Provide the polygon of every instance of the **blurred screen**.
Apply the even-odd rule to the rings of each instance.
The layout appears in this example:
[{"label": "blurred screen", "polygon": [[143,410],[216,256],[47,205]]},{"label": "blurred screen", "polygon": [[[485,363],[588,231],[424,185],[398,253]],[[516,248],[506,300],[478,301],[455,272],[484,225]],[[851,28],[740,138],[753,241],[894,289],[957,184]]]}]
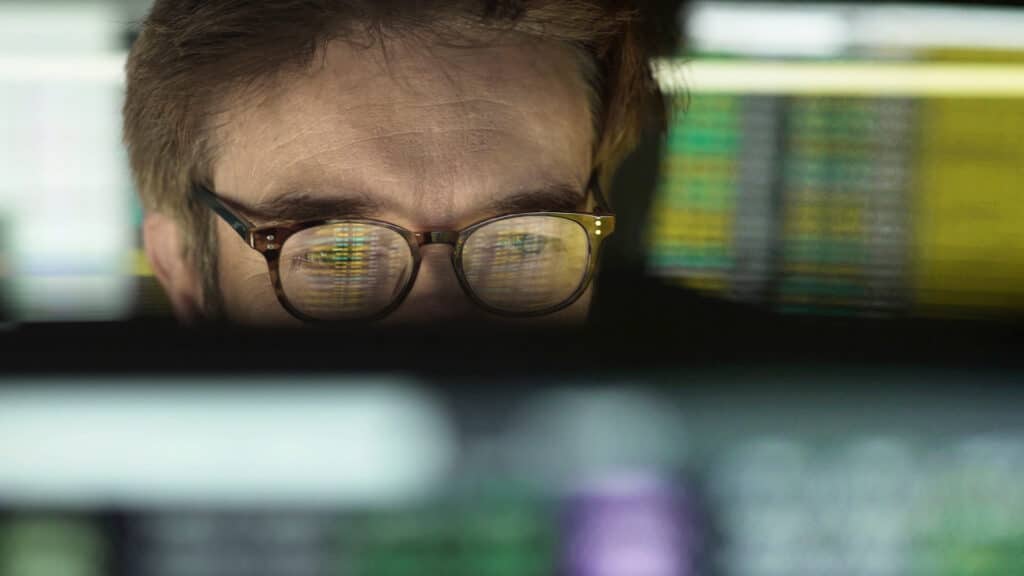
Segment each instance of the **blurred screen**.
[{"label": "blurred screen", "polygon": [[651,212],[649,269],[656,274],[708,292],[744,301],[767,304],[782,311],[833,314],[998,314],[1021,309],[1024,283],[1024,209],[1019,190],[1024,162],[1024,46],[1024,10],[971,5],[917,6],[876,3],[787,3],[693,2],[683,17],[689,49],[677,59],[661,62],[661,83],[676,94],[678,112],[668,135],[659,190]]},{"label": "blurred screen", "polygon": [[138,219],[133,216],[133,192],[120,139],[120,110],[124,56],[125,17],[117,4],[97,2],[52,3],[0,2],[0,106],[4,111],[4,127],[0,147],[0,237],[5,241],[6,265],[5,300],[9,301],[13,317],[22,320],[105,320],[125,318],[133,311],[137,283],[129,263],[136,245]]},{"label": "blurred screen", "polygon": [[488,389],[486,394],[450,393],[427,377],[263,377],[231,387],[199,377],[144,384],[137,378],[8,381],[0,392],[0,573],[22,576],[260,574],[402,575],[406,574],[672,576],[707,574],[768,575],[1003,575],[1021,572],[1024,537],[1024,437],[1019,418],[1019,373],[877,370],[848,370],[843,377],[825,378],[816,370],[796,370],[753,378],[687,370],[656,376],[550,378],[545,388],[513,393],[514,386]]}]

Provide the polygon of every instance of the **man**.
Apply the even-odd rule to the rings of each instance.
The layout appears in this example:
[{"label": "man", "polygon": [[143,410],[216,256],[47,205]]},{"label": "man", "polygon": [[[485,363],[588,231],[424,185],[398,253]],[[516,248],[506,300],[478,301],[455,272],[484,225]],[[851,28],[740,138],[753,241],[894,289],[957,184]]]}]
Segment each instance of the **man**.
[{"label": "man", "polygon": [[602,0],[383,1],[379,0],[157,0],[128,61],[125,133],[135,179],[145,207],[144,240],[150,263],[180,319],[223,318],[248,324],[379,320],[394,322],[468,317],[580,320],[587,314],[601,241],[613,232],[615,222],[602,190],[648,120],[663,120],[663,101],[652,78],[638,10],[622,1]]}]

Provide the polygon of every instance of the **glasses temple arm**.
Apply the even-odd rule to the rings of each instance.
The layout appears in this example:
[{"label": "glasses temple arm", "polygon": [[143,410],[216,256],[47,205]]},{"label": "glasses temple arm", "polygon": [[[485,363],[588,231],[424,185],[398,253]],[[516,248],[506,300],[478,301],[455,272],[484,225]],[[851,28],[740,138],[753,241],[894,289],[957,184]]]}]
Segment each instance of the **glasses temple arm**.
[{"label": "glasses temple arm", "polygon": [[250,237],[253,226],[249,221],[226,205],[222,200],[206,187],[200,184],[195,184],[192,189],[192,196],[211,209],[227,223],[228,223],[233,230],[241,236],[244,241],[250,243]]}]

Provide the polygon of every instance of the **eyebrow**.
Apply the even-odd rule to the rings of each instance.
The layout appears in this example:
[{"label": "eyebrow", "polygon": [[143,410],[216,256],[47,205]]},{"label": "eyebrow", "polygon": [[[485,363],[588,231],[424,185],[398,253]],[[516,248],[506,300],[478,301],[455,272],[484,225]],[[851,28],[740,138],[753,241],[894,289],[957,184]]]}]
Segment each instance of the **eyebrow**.
[{"label": "eyebrow", "polygon": [[490,211],[496,214],[524,212],[540,212],[544,211],[559,212],[571,212],[577,210],[585,200],[587,191],[565,184],[557,184],[534,190],[517,193],[498,199],[489,205]]},{"label": "eyebrow", "polygon": [[[355,195],[336,197],[324,197],[301,191],[292,191],[252,206],[234,205],[247,217],[261,224],[283,222],[297,222],[346,218],[367,218],[379,215],[384,207],[383,203],[364,195]],[[484,211],[492,215],[529,212],[571,212],[577,210],[586,199],[586,191],[566,184],[555,184],[542,188],[515,193],[498,199],[487,205]]]},{"label": "eyebrow", "polygon": [[379,214],[383,208],[382,203],[364,195],[357,195],[324,197],[301,191],[292,191],[247,208],[246,212],[261,222],[279,222],[286,221],[297,222],[337,218],[364,218]]}]

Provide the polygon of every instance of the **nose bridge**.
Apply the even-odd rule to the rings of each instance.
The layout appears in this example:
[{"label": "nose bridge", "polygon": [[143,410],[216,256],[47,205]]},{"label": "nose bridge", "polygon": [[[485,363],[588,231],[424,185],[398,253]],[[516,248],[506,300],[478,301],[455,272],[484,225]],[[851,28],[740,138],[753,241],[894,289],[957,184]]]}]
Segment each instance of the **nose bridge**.
[{"label": "nose bridge", "polygon": [[428,233],[424,233],[421,254],[421,265],[416,280],[402,305],[389,317],[388,322],[407,322],[431,321],[443,318],[453,319],[472,315],[476,312],[474,307],[462,288],[454,268],[452,258],[454,247],[454,240],[447,236],[442,236],[435,242],[429,241]]},{"label": "nose bridge", "polygon": [[440,292],[450,292],[454,287],[459,286],[453,263],[453,251],[454,247],[446,242],[430,242],[421,247],[421,264],[418,277],[412,289],[414,297],[416,293],[436,295]]},{"label": "nose bridge", "polygon": [[448,230],[444,231],[434,231],[417,233],[415,235],[420,246],[424,246],[434,244],[445,244],[454,246],[457,242],[459,233],[455,231]]}]

